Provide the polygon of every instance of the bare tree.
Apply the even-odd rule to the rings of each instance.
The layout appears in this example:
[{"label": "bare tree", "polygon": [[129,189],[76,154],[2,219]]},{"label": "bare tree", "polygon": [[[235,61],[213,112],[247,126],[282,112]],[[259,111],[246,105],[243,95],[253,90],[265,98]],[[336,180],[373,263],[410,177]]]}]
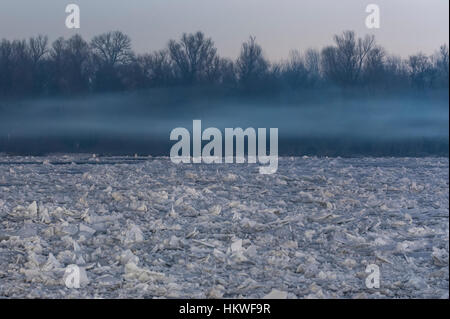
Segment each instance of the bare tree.
[{"label": "bare tree", "polygon": [[448,87],[449,81],[449,51],[448,46],[445,44],[440,47],[440,48],[438,52],[433,56],[433,61],[440,87]]},{"label": "bare tree", "polygon": [[261,80],[266,74],[269,68],[269,62],[264,58],[263,53],[261,46],[256,43],[255,37],[250,37],[248,41],[242,44],[241,51],[236,63],[238,76],[239,81],[245,85],[251,85],[252,82]]},{"label": "bare tree", "polygon": [[293,88],[304,87],[307,85],[308,77],[308,72],[305,64],[305,60],[301,53],[297,50],[292,50],[290,54],[289,60],[285,63],[277,65],[273,65],[272,70],[272,75],[276,77],[280,77],[286,82],[289,87]]},{"label": "bare tree", "polygon": [[130,38],[126,35],[119,31],[114,32],[110,32],[94,37],[91,42],[91,47],[96,58],[103,64],[107,66],[113,67],[119,64],[124,64],[129,63],[133,55],[131,48],[131,42]]},{"label": "bare tree", "polygon": [[236,81],[234,69],[234,64],[232,60],[226,58],[222,58],[217,55],[212,62],[205,71],[205,80],[210,84],[234,85]]},{"label": "bare tree", "polygon": [[85,67],[83,64],[89,60],[90,56],[89,44],[79,35],[75,35],[67,40],[66,47],[67,53],[71,61],[77,66],[81,69]]},{"label": "bare tree", "polygon": [[170,57],[177,69],[178,74],[182,81],[189,84],[198,81],[202,81],[211,67],[215,60],[217,51],[211,38],[206,38],[202,32],[198,32],[194,34],[188,34],[184,33],[181,38],[180,41],[170,40],[168,46]]},{"label": "bare tree", "polygon": [[332,80],[338,83],[345,86],[356,84],[359,79],[365,62],[368,55],[375,46],[375,37],[367,35],[363,38],[356,38],[354,31],[345,31],[340,35],[334,35],[335,46],[326,47],[322,52],[322,64],[325,74]]},{"label": "bare tree", "polygon": [[170,59],[169,54],[167,50],[159,50],[161,51],[154,52],[150,54],[146,54],[138,57],[138,62],[143,72],[145,79],[148,83],[149,86],[161,86],[169,84],[172,80],[174,76],[173,71],[172,61]]},{"label": "bare tree", "polygon": [[41,35],[25,40],[0,40],[0,96],[44,94],[70,94],[84,92],[130,90],[151,87],[166,87],[171,85],[200,83],[225,87],[241,88],[259,93],[280,90],[287,86],[295,88],[325,87],[328,81],[342,87],[360,86],[367,88],[383,89],[434,88],[448,88],[449,64],[449,50],[447,45],[443,45],[434,55],[428,56],[420,53],[405,59],[387,55],[383,48],[377,45],[373,36],[357,37],[353,31],[346,31],[334,37],[334,43],[321,51],[309,49],[300,54],[297,50],[291,54],[288,60],[272,64],[265,58],[261,47],[252,36],[242,44],[240,53],[236,61],[220,57],[211,38],[207,38],[203,33],[183,34],[179,40],[170,40],[166,49],[135,57],[131,47],[131,39],[126,35],[118,31],[105,33],[95,37],[88,44],[81,36],[76,35],[68,39],[58,38],[49,49],[47,37]]},{"label": "bare tree", "polygon": [[29,45],[28,43],[31,58],[33,62],[33,65],[36,65],[44,56],[48,51],[47,44],[48,46],[48,38],[49,37],[40,35],[37,37],[31,37],[29,40]]},{"label": "bare tree", "polygon": [[418,53],[409,57],[408,63],[410,70],[410,75],[412,83],[415,87],[420,88],[424,88],[430,85],[434,78],[434,74],[431,61],[427,56],[422,53]]},{"label": "bare tree", "polygon": [[[91,42],[91,46],[95,68],[93,71],[93,79],[92,79],[94,90],[107,91],[123,90],[127,85],[122,80],[125,69],[135,71],[134,67],[129,66],[135,62],[134,54],[131,49],[131,41],[128,36],[119,31],[110,32],[94,37]],[[129,79],[127,79],[129,83],[135,83]]]},{"label": "bare tree", "polygon": [[445,44],[440,47],[439,54],[437,61],[438,67],[445,73],[448,78],[449,74],[449,49],[447,45]]},{"label": "bare tree", "polygon": [[29,48],[27,42],[24,40],[16,40],[11,43],[11,57],[10,61],[11,65],[11,76],[12,86],[11,91],[13,95],[22,95],[31,94],[34,88],[33,67],[32,61],[29,52]]},{"label": "bare tree", "polygon": [[91,54],[89,44],[79,35],[73,35],[70,39],[66,40],[62,38],[58,38],[52,45],[52,49],[50,51],[50,63],[52,70],[52,76],[49,81],[50,85],[49,89],[57,92],[68,93],[76,93],[88,90],[91,74]]},{"label": "bare tree", "polygon": [[11,65],[12,57],[12,46],[10,41],[3,39],[0,43],[0,95],[7,95],[11,91],[12,85],[12,63]]},{"label": "bare tree", "polygon": [[311,85],[315,85],[320,79],[320,53],[318,50],[312,49],[308,49],[305,53],[305,66],[308,73],[308,81],[309,81]]},{"label": "bare tree", "polygon": [[385,73],[385,62],[386,54],[383,48],[377,46],[370,51],[367,55],[367,58],[364,66],[363,75],[363,80],[365,84],[372,87],[375,86],[380,86],[384,85],[383,80]]}]

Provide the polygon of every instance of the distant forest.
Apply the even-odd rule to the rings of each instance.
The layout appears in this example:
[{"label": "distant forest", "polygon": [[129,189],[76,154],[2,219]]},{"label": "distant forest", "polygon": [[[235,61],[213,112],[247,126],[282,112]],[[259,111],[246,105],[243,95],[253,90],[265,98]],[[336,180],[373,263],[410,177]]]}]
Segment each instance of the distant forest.
[{"label": "distant forest", "polygon": [[111,92],[158,88],[201,86],[215,86],[244,92],[255,93],[318,88],[351,88],[371,90],[378,92],[449,88],[449,51],[447,45],[443,45],[431,56],[418,53],[405,58],[391,55],[375,41],[375,37],[370,35],[360,38],[351,30],[334,36],[332,44],[320,50],[308,49],[303,52],[293,51],[285,61],[272,63],[265,58],[263,50],[254,37],[242,44],[240,54],[236,60],[220,57],[212,39],[199,32],[192,34],[183,34],[179,40],[170,40],[165,49],[151,53],[139,55],[133,52],[130,37],[119,31],[96,35],[89,43],[77,34],[68,39],[59,38],[50,45],[47,36],[39,36],[24,40],[2,40],[0,44],[0,97],[14,97],[72,95],[102,92]]}]

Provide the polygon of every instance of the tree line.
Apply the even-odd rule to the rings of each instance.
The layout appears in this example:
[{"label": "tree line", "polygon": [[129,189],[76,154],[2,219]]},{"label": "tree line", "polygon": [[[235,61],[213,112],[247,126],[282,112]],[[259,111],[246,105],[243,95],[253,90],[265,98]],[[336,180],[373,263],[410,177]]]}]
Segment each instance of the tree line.
[{"label": "tree line", "polygon": [[285,61],[272,63],[265,58],[263,50],[253,36],[243,43],[238,58],[233,60],[219,55],[212,39],[202,33],[184,34],[177,40],[170,40],[165,49],[145,54],[136,54],[132,49],[130,37],[118,30],[95,36],[89,43],[77,34],[68,39],[59,38],[50,45],[47,36],[33,37],[27,40],[1,40],[0,45],[0,97],[65,95],[132,90],[160,87],[189,86],[199,85],[223,87],[255,93],[287,89],[295,90],[326,87],[361,88],[381,90],[449,88],[449,53],[447,45],[443,45],[431,56],[419,53],[403,58],[388,54],[385,49],[376,43],[374,35],[359,37],[351,30],[334,36],[332,45],[327,46],[321,50],[309,49],[303,52],[293,51]]}]

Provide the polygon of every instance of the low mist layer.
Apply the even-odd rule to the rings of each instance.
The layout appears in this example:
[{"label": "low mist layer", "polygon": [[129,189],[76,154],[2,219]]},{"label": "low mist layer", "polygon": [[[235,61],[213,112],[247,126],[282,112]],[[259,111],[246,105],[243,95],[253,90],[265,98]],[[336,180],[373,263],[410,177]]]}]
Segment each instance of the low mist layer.
[{"label": "low mist layer", "polygon": [[202,128],[215,127],[223,131],[228,127],[278,128],[280,155],[291,155],[352,156],[359,155],[382,156],[407,156],[448,155],[448,91],[437,91],[384,96],[362,96],[354,92],[330,91],[309,91],[259,98],[244,96],[203,88],[173,89],[157,89],[131,93],[119,93],[71,98],[55,98],[0,102],[0,152],[18,154],[42,154],[64,152],[83,152],[107,154],[168,156],[172,143],[169,139],[170,131],[177,127],[184,127],[191,131],[193,119],[202,120]]}]

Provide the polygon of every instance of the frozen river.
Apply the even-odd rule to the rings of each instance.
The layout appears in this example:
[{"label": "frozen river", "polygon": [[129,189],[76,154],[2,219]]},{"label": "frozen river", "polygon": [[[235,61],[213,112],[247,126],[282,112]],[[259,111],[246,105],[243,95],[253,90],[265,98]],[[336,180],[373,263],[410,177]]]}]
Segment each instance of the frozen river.
[{"label": "frozen river", "polygon": [[[172,164],[167,158],[93,157],[88,154],[44,157],[0,157],[0,297],[49,297],[70,298],[87,297],[138,298],[211,298],[224,297],[261,298],[272,292],[271,296],[293,298],[448,298],[449,286],[449,158],[281,158],[278,171],[275,175],[258,175],[258,167],[244,164],[224,165]],[[74,263],[86,271],[87,278],[80,289],[68,289],[63,282],[64,268]],[[380,285],[379,289],[366,287],[366,266],[376,264],[380,270]]]}]

